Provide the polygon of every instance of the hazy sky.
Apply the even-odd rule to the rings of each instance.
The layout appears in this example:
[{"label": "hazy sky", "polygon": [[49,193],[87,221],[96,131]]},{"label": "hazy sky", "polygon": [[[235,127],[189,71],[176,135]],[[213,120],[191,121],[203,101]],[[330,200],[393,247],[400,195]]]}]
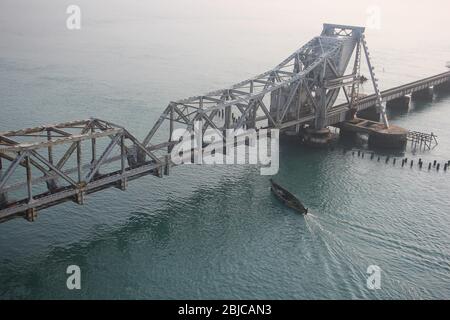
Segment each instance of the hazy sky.
[{"label": "hazy sky", "polygon": [[375,6],[380,8],[380,31],[386,39],[398,36],[411,37],[422,37],[427,36],[447,38],[448,22],[448,15],[450,11],[450,2],[445,0],[411,1],[389,0],[342,0],[338,1],[320,0],[311,1],[295,0],[113,0],[72,0],[68,1],[54,0],[0,0],[0,21],[1,33],[22,30],[52,32],[45,27],[65,19],[65,10],[69,4],[75,4],[81,7],[85,23],[104,22],[112,21],[119,18],[124,20],[129,19],[196,19],[203,20],[206,27],[218,21],[243,20],[261,21],[260,28],[277,26],[290,31],[300,28],[320,28],[320,23],[328,21],[337,23],[363,25],[368,21],[367,10]]}]

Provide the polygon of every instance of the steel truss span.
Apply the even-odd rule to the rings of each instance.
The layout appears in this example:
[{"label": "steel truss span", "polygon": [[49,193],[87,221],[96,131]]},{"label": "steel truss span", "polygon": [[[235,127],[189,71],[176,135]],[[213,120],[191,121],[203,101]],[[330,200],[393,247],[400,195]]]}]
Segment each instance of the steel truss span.
[{"label": "steel truss span", "polygon": [[[381,114],[381,121],[388,126],[383,98],[378,86],[364,34],[364,28],[343,25],[325,24],[320,36],[315,37],[271,70],[226,88],[202,95],[170,102],[144,139],[140,141],[125,128],[107,121],[95,118],[0,133],[0,223],[21,215],[30,221],[35,221],[37,211],[66,201],[72,201],[83,205],[85,195],[111,187],[126,189],[128,181],[147,175],[161,177],[168,174],[174,164],[171,160],[170,151],[177,142],[171,139],[174,130],[180,128],[193,132],[195,123],[201,122],[203,130],[213,129],[225,139],[225,130],[276,128],[282,130],[296,130],[305,125],[317,130],[344,121],[357,110],[375,105]],[[366,61],[375,93],[370,97],[371,105],[359,93],[361,64]],[[345,102],[335,107],[339,95]]]}]

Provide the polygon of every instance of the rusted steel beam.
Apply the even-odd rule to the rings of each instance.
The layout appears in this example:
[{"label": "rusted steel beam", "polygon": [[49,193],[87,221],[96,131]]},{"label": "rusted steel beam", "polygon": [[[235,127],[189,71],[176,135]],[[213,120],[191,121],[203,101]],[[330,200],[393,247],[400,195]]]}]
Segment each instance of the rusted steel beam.
[{"label": "rusted steel beam", "polygon": [[78,120],[74,121],[55,124],[41,126],[39,127],[27,128],[19,130],[13,131],[0,132],[0,136],[4,136],[6,137],[18,135],[25,135],[31,133],[42,132],[48,130],[46,129],[55,128],[64,128],[72,126],[76,126],[80,125],[85,124],[91,121],[92,120]]},{"label": "rusted steel beam", "polygon": [[13,173],[17,167],[27,155],[27,152],[23,152],[16,157],[7,170],[1,178],[0,176],[0,194],[1,192],[1,191],[6,184],[6,183]]},{"label": "rusted steel beam", "polygon": [[109,136],[119,133],[122,129],[109,129],[102,132],[97,132],[88,134],[84,134],[72,135],[70,137],[62,138],[50,141],[37,142],[33,143],[21,143],[16,145],[5,147],[0,147],[0,152],[19,152],[29,150],[34,150],[50,146],[60,145],[65,143],[81,141]]}]

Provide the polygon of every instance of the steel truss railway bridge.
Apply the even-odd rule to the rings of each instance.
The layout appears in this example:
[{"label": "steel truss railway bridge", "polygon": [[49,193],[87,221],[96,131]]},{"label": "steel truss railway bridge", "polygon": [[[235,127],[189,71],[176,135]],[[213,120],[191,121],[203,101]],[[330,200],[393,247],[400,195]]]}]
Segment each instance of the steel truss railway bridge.
[{"label": "steel truss railway bridge", "polygon": [[[67,201],[83,204],[86,195],[111,187],[116,187],[125,190],[128,182],[146,175],[161,177],[168,174],[172,165],[170,151],[177,142],[171,140],[173,131],[177,128],[192,130],[196,121],[201,121],[204,129],[211,128],[222,134],[227,130],[273,128],[298,132],[306,125],[312,133],[350,119],[359,111],[375,107],[380,116],[380,123],[386,128],[390,127],[385,111],[387,102],[433,87],[447,87],[450,79],[450,72],[444,73],[384,91],[380,91],[364,33],[364,28],[343,25],[325,24],[321,35],[314,38],[271,70],[222,90],[169,103],[157,121],[143,140],[138,139],[124,127],[104,120],[94,118],[5,132],[0,132],[0,223],[19,216],[33,222],[37,216],[37,211]],[[368,68],[369,78],[374,94],[365,97],[358,92],[362,81],[361,66],[364,62]],[[339,96],[343,103],[336,103]]]}]

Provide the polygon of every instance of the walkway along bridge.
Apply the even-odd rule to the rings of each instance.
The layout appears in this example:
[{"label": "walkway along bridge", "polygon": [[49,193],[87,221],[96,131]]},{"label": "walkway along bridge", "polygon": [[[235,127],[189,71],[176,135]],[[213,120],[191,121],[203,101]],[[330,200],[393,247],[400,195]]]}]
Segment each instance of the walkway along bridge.
[{"label": "walkway along bridge", "polygon": [[[177,142],[170,139],[175,128],[193,130],[194,122],[201,121],[204,129],[211,128],[223,135],[224,130],[275,128],[299,132],[306,126],[310,135],[326,132],[328,126],[337,125],[353,118],[356,113],[375,107],[380,116],[380,126],[385,130],[391,130],[386,115],[386,103],[402,99],[409,94],[423,95],[432,86],[443,90],[449,87],[450,71],[385,91],[380,92],[362,27],[325,24],[321,35],[314,38],[271,70],[227,88],[199,96],[171,102],[143,140],[139,140],[122,126],[95,118],[0,133],[0,222],[21,216],[33,222],[39,210],[67,201],[83,204],[86,195],[111,187],[116,187],[125,190],[128,182],[146,175],[161,177],[168,175],[172,165],[170,151]],[[362,80],[360,65],[366,61],[374,94],[364,97],[358,92]],[[343,97],[345,103],[335,105],[339,95]]]}]

